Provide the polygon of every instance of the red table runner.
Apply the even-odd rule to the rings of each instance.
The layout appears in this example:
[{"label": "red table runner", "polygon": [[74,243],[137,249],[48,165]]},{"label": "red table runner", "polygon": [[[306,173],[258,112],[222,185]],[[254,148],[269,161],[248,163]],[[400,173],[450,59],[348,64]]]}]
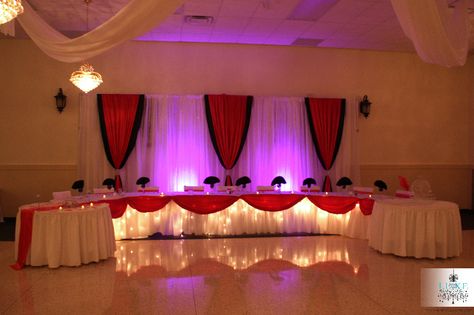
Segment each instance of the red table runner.
[{"label": "red table runner", "polygon": [[25,209],[21,210],[20,218],[21,222],[20,229],[18,245],[17,258],[17,262],[9,267],[17,270],[22,269],[26,261],[29,251],[31,245],[32,237],[32,232],[34,213],[37,211],[44,211],[58,209],[59,207],[58,205],[50,206],[44,206],[42,207]]}]

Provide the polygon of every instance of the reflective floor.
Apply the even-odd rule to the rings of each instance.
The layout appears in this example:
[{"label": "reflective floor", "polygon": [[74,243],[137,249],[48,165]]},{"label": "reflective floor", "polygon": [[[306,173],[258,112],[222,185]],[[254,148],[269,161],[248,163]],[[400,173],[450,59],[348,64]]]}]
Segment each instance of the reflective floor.
[{"label": "reflective floor", "polygon": [[234,314],[467,314],[474,313],[474,309],[428,309],[420,307],[420,269],[427,267],[457,268],[462,267],[474,267],[474,230],[463,232],[463,254],[459,257],[443,260],[402,258],[391,255],[383,255],[368,247],[367,241],[338,236],[247,238],[191,240],[155,240],[117,241],[116,258],[75,268],[65,267],[50,269],[43,267],[28,267],[18,272],[8,267],[13,261],[14,250],[12,242],[0,242],[0,314]]}]

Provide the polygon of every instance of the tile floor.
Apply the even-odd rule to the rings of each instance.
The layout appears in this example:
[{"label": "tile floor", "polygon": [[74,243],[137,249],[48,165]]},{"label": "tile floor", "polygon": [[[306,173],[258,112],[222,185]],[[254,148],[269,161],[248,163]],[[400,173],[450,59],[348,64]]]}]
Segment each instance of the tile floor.
[{"label": "tile floor", "polygon": [[474,267],[474,230],[463,231],[463,254],[459,257],[443,260],[402,258],[391,255],[382,255],[367,246],[367,241],[337,236],[285,237],[188,240],[152,240],[118,241],[116,258],[75,268],[65,267],[50,269],[43,267],[28,267],[18,272],[8,267],[13,261],[14,250],[12,242],[0,242],[0,314],[245,314],[474,314],[474,308],[446,309],[429,309],[420,307],[420,269],[426,267]]}]

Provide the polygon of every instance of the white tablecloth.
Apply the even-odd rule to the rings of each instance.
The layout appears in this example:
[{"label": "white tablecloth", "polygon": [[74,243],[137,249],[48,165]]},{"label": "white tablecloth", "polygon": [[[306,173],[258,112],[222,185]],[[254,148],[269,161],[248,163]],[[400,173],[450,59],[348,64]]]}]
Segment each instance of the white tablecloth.
[{"label": "white tablecloth", "polygon": [[[109,258],[114,256],[115,248],[114,232],[110,210],[107,204],[102,204],[91,207],[68,209],[61,211],[57,210],[45,211],[36,211],[34,214],[30,252],[26,264],[34,266],[40,266],[47,265],[51,268],[55,268],[61,266],[77,266]],[[18,245],[18,235],[19,231],[17,228],[17,235],[15,243],[15,249]],[[17,226],[21,225],[17,220]],[[20,218],[19,214],[16,218]]]},{"label": "white tablecloth", "polygon": [[334,234],[363,239],[367,239],[368,225],[370,217],[363,214],[358,205],[352,210],[344,214],[333,214],[318,208],[305,198],[294,206],[286,210],[273,212],[269,211],[262,211],[254,208],[241,199],[231,206],[223,210],[212,214],[204,215],[195,214],[182,208],[173,201],[169,202],[166,206],[158,211],[147,213],[142,213],[128,206],[123,216],[119,218],[113,219],[116,240],[134,238],[143,238],[158,232],[164,235],[171,235],[178,236],[182,233],[186,234],[207,235],[232,235],[278,233],[309,233]]},{"label": "white tablecloth", "polygon": [[407,199],[391,199],[389,200],[381,200],[376,202],[369,223],[369,246],[383,253],[390,253],[400,256],[407,256],[419,258],[446,258],[460,255],[462,248],[462,234],[461,223],[458,205],[454,203],[443,201]]}]

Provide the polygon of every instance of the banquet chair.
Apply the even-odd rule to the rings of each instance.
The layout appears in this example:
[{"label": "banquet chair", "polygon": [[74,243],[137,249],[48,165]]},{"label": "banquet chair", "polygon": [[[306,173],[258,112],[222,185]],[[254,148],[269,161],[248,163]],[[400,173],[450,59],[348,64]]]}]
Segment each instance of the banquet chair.
[{"label": "banquet chair", "polygon": [[420,178],[416,178],[412,183],[409,190],[413,192],[415,198],[424,199],[435,199],[435,196],[432,191],[431,186],[428,180]]},{"label": "banquet chair", "polygon": [[67,200],[72,198],[72,196],[71,191],[67,190],[69,191],[52,192],[53,200]]},{"label": "banquet chair", "polygon": [[354,186],[352,190],[355,195],[368,195],[373,194],[374,190],[374,188],[373,187],[355,186]]},{"label": "banquet chair", "polygon": [[204,192],[204,186],[191,186],[185,185],[184,187],[184,191],[187,192]]},{"label": "banquet chair", "polygon": [[261,186],[256,186],[256,190],[258,193],[271,192],[275,191],[275,187],[273,186],[265,186],[259,185]]},{"label": "banquet chair", "polygon": [[93,188],[93,193],[96,194],[107,194],[114,193],[115,190],[112,188],[108,189],[110,188]]},{"label": "banquet chair", "polygon": [[310,192],[319,192],[321,191],[320,186],[314,185],[308,188],[307,186],[303,185],[304,186],[300,186],[300,191],[303,192],[309,193]]},{"label": "banquet chair", "polygon": [[414,193],[412,191],[402,190],[396,190],[395,195],[395,197],[402,198],[412,198],[414,197]]},{"label": "banquet chair", "polygon": [[142,188],[140,185],[137,190],[139,192],[159,192],[160,190],[160,188],[156,186],[151,186]]},{"label": "banquet chair", "polygon": [[220,192],[226,192],[230,193],[237,190],[237,186],[219,186],[217,188],[219,193]]}]

